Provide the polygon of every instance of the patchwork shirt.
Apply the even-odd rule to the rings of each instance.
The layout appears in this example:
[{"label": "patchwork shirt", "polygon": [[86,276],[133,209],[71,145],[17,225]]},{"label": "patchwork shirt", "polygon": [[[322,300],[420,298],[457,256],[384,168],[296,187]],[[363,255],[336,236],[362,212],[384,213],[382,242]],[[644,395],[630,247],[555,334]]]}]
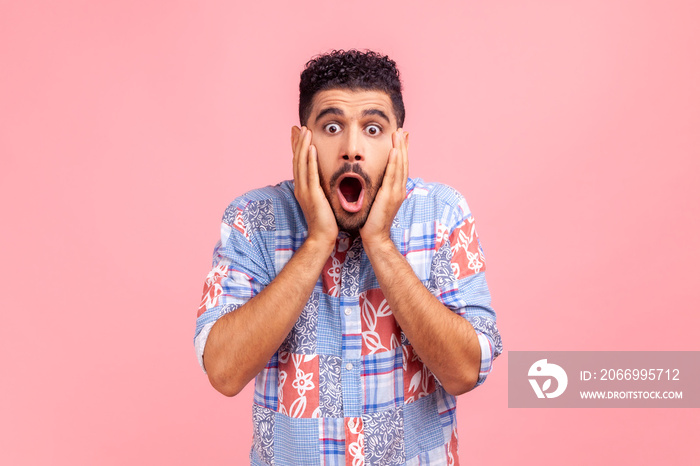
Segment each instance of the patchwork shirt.
[{"label": "patchwork shirt", "polygon": [[[253,443],[249,457],[253,465],[431,465],[458,464],[455,398],[444,390],[439,381],[422,362],[394,318],[363,248],[361,237],[352,238],[342,231],[297,322],[264,369],[256,376],[253,407]],[[481,365],[477,386],[482,384],[491,370],[493,359],[503,351],[485,278],[485,261],[471,213],[463,197],[449,186],[408,179],[406,198],[393,221],[391,239],[427,289],[452,311],[468,320],[476,331],[481,350]],[[206,279],[203,297],[196,324],[195,349],[203,369],[203,353],[209,333],[216,320],[246,303],[273,280],[308,236],[305,217],[294,195],[293,181],[287,181],[254,191],[235,200],[226,210],[221,225],[221,238],[214,251],[213,268]]]}]

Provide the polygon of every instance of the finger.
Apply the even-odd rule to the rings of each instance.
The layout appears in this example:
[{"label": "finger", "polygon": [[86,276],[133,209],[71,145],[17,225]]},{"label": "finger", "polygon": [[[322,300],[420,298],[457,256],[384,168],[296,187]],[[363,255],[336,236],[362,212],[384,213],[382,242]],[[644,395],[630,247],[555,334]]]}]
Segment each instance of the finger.
[{"label": "finger", "polygon": [[406,175],[406,149],[403,128],[399,128],[396,132],[396,139],[395,146],[397,150],[397,160],[396,162],[397,166],[395,178],[396,187],[397,191],[401,188],[400,184],[402,183],[405,188],[405,184],[404,180]]},{"label": "finger", "polygon": [[301,127],[298,132],[295,136],[294,141],[293,152],[294,150],[294,156],[297,157],[299,152],[300,145],[302,141],[304,133],[305,133],[305,128]]},{"label": "finger", "polygon": [[390,188],[396,177],[397,161],[398,163],[397,157],[399,154],[401,146],[401,138],[400,129],[399,129],[392,134],[392,150],[390,151],[389,164],[388,162],[386,173],[390,173],[390,177],[388,178],[385,177],[385,182],[388,182]]},{"label": "finger", "polygon": [[404,171],[404,156],[405,150],[404,133],[402,128],[399,128],[398,133],[397,158],[397,175],[396,173],[397,183],[398,183],[403,179]]},{"label": "finger", "polygon": [[317,151],[315,145],[310,145],[309,150],[309,166],[308,170],[309,182],[309,186],[312,188],[319,186],[320,188],[320,181],[319,177],[318,168]]},{"label": "finger", "polygon": [[294,167],[295,185],[295,191],[301,194],[303,183],[300,177],[299,164],[300,166],[300,150],[303,139],[303,135],[305,134],[306,128],[302,126],[297,137],[295,146],[294,151],[294,159],[293,163]]},{"label": "finger", "polygon": [[405,148],[406,166],[408,169],[408,162],[409,142],[409,133],[407,132],[406,131],[404,140]]},{"label": "finger", "polygon": [[393,175],[393,181],[392,188],[398,193],[402,188],[401,184],[403,180],[405,170],[404,167],[404,155],[405,149],[403,128],[399,128],[396,133],[395,168]]},{"label": "finger", "polygon": [[293,158],[292,162],[293,166],[293,173],[295,182],[297,178],[297,149],[300,136],[302,129],[293,125],[291,133],[291,145],[293,154]]},{"label": "finger", "polygon": [[396,196],[401,196],[405,191],[405,183],[404,179],[405,173],[405,162],[404,151],[400,148],[396,150],[396,166],[394,178],[394,182],[393,186]]},{"label": "finger", "polygon": [[295,149],[295,155],[297,159],[302,155],[302,146],[303,146],[306,134],[308,132],[308,128],[304,127],[302,127],[300,131]]},{"label": "finger", "polygon": [[295,167],[297,171],[298,176],[299,165],[300,163],[301,147],[303,143],[305,132],[306,134],[307,128],[302,126],[297,136],[296,143],[294,151],[294,161]]},{"label": "finger", "polygon": [[298,155],[298,161],[297,165],[298,175],[298,180],[300,184],[300,188],[305,191],[308,187],[308,148],[311,138],[310,130],[309,132],[306,128],[301,140]]},{"label": "finger", "polygon": [[403,173],[402,175],[403,184],[404,188],[408,179],[409,166],[408,157],[408,139],[409,133],[402,130],[403,137],[402,140],[402,149],[401,153],[402,159],[402,165]]}]

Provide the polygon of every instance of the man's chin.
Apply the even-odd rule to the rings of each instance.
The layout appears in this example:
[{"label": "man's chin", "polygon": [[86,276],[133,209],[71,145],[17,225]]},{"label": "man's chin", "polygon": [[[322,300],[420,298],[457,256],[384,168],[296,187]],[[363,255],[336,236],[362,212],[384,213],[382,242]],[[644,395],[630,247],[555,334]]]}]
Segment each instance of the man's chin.
[{"label": "man's chin", "polygon": [[364,225],[367,219],[368,213],[365,209],[363,209],[356,213],[351,213],[340,208],[339,211],[334,212],[339,230],[355,235],[359,233],[359,231]]}]

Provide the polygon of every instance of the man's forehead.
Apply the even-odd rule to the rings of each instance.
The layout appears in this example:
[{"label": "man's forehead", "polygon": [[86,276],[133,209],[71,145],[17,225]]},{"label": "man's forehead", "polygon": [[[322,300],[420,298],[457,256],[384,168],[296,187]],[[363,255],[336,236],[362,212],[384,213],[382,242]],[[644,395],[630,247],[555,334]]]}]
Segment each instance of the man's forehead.
[{"label": "man's forehead", "polygon": [[341,110],[346,116],[358,116],[372,109],[380,110],[389,117],[391,123],[395,123],[393,105],[390,96],[385,92],[377,90],[369,90],[331,89],[318,92],[312,100],[311,119],[315,119],[317,115],[326,109],[333,108]]}]

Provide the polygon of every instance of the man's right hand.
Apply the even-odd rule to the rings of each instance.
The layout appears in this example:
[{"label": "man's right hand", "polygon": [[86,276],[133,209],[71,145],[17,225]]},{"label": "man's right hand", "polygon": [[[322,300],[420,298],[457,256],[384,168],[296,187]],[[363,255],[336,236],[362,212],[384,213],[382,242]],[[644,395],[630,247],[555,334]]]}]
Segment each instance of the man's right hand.
[{"label": "man's right hand", "polygon": [[321,186],[318,170],[318,156],[315,146],[311,144],[312,136],[312,131],[305,127],[300,128],[295,126],[292,130],[293,163],[295,194],[306,219],[308,230],[307,240],[318,241],[320,245],[332,248],[335,243],[338,233],[338,227],[334,214]]}]

